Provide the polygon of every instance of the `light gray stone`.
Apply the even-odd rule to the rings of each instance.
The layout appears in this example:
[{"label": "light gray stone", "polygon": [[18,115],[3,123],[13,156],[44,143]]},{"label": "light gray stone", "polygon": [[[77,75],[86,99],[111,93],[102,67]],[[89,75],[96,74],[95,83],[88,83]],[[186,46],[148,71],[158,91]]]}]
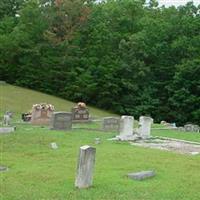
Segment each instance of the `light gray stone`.
[{"label": "light gray stone", "polygon": [[106,131],[114,131],[119,132],[120,123],[120,119],[116,117],[106,117],[104,118],[103,119],[103,130]]},{"label": "light gray stone", "polygon": [[139,119],[139,134],[142,139],[147,139],[151,137],[151,124],[153,123],[153,119],[151,117],[141,116]]},{"label": "light gray stone", "polygon": [[118,135],[124,138],[127,136],[132,136],[133,134],[134,118],[133,116],[122,116],[120,122],[120,135]]},{"label": "light gray stone", "polygon": [[51,148],[54,149],[58,149],[58,147],[56,143],[54,142],[52,143],[50,143]]},{"label": "light gray stone", "polygon": [[52,116],[51,123],[50,122],[51,126],[50,125],[51,129],[56,130],[71,130],[72,128],[72,113],[68,112],[54,112]]},{"label": "light gray stone", "polygon": [[0,172],[8,171],[8,168],[5,166],[0,166]]},{"label": "light gray stone", "polygon": [[128,177],[132,179],[139,180],[143,180],[147,178],[149,178],[155,176],[155,172],[153,171],[140,171],[142,172],[131,173],[127,174]]},{"label": "light gray stone", "polygon": [[93,176],[94,167],[95,163],[95,159],[96,149],[87,145],[80,147],[79,157],[78,160],[77,169],[77,173],[75,182],[75,186],[81,189],[82,188],[87,188],[91,186],[92,186]]},{"label": "light gray stone", "polygon": [[100,138],[95,138],[95,144],[100,144],[101,143]]},{"label": "light gray stone", "polygon": [[5,134],[10,133],[15,131],[16,127],[0,127],[0,134]]}]

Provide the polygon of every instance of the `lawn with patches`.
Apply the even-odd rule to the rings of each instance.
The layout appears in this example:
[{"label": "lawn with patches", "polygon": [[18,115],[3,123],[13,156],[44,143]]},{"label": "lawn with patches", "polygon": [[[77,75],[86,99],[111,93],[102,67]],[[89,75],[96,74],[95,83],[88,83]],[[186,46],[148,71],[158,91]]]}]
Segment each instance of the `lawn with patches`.
[{"label": "lawn with patches", "polygon": [[[62,131],[51,131],[46,127],[32,126],[29,124],[18,125],[17,130],[14,134],[4,135],[0,135],[1,153],[1,165],[5,165],[9,167],[9,171],[1,173],[0,181],[1,185],[1,194],[0,199],[5,200],[103,200],[195,200],[199,200],[200,196],[200,175],[199,171],[200,167],[200,156],[182,155],[176,153],[158,150],[132,146],[127,142],[108,141],[107,139],[113,137],[115,133],[106,133],[90,130],[73,130],[68,132]],[[74,187],[77,160],[79,147],[86,144],[91,145],[97,148],[96,159],[93,188],[80,190]],[[140,171],[142,170],[156,170],[156,177],[142,181],[131,180],[126,177],[126,173]],[[51,149],[49,145],[52,142],[56,142],[59,148],[56,150]],[[96,137],[100,138],[102,143],[98,145],[93,144]],[[157,129],[153,134],[160,135]]]}]

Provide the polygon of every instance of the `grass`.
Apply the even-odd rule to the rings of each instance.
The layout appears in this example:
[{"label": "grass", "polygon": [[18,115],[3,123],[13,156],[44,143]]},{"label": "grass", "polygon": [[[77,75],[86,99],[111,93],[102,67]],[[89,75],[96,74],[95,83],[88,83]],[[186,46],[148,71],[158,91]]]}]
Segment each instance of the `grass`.
[{"label": "grass", "polygon": [[[75,103],[56,97],[39,92],[34,91],[32,90],[6,84],[0,84],[0,113],[4,113],[8,110],[13,112],[18,116],[22,114],[20,113],[26,112],[32,109],[32,105],[38,103],[44,102],[52,104],[55,106],[56,111],[66,111],[70,112],[72,107],[76,104]],[[92,107],[88,106],[90,111],[90,114],[94,117],[111,116],[115,115],[115,114]]]},{"label": "grass", "polygon": [[[73,130],[68,132],[58,131],[51,131],[46,127],[32,126],[29,124],[22,124],[18,126],[16,133],[8,135],[4,135],[0,136],[1,152],[1,164],[9,167],[9,171],[0,174],[1,192],[0,199],[5,200],[76,200],[108,200],[112,199],[121,200],[180,200],[199,200],[200,194],[200,175],[199,171],[200,163],[200,156],[181,155],[176,153],[158,150],[132,146],[127,143],[111,141],[107,141],[107,138],[113,137],[115,133],[105,133],[96,131],[80,130]],[[94,183],[92,188],[83,190],[79,190],[74,187],[77,159],[79,147],[86,144],[91,145],[97,148],[95,171],[94,176]],[[143,181],[138,181],[130,180],[126,177],[126,173],[151,169],[155,170],[157,175],[154,178]],[[52,142],[56,142],[59,147],[57,150],[52,150],[49,145]],[[97,137],[101,138],[102,143],[99,145],[94,145],[94,139]]]},{"label": "grass", "polygon": [[[74,103],[55,97],[30,90],[8,85],[0,85],[1,94],[0,99],[0,113],[10,110],[15,112],[14,125],[18,126],[15,134],[0,135],[0,165],[4,165],[9,167],[9,171],[0,173],[0,199],[3,200],[180,200],[200,200],[200,175],[199,171],[200,167],[200,156],[182,155],[177,153],[139,147],[131,145],[127,142],[108,141],[107,139],[112,137],[117,134],[106,132],[106,133],[95,130],[102,127],[100,122],[72,125],[77,128],[86,128],[84,129],[74,129],[68,132],[62,131],[50,131],[48,127],[32,126],[31,124],[19,123],[19,115],[29,110],[34,103],[45,102],[55,105],[57,111],[59,110],[70,111]],[[74,185],[79,147],[86,144],[93,146],[97,149],[95,170],[93,187],[82,190],[76,189]],[[152,129],[152,136],[162,136],[200,142],[200,135],[193,133],[187,133],[170,130],[166,130]],[[152,169],[156,171],[156,177],[143,181],[139,181],[131,180],[126,177],[126,173]],[[93,116],[100,117],[113,115],[111,113],[90,107],[90,111]],[[49,146],[51,142],[56,142],[59,148],[53,151]],[[97,136],[101,139],[101,144],[95,146],[94,141]],[[155,123],[152,128],[163,128],[163,126]],[[94,130],[86,130],[87,127]]]}]

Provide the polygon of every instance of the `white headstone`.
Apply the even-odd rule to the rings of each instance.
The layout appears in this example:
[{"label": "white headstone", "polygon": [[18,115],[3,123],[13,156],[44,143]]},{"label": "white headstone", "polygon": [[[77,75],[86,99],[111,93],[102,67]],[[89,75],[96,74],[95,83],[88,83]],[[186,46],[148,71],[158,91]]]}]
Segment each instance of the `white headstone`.
[{"label": "white headstone", "polygon": [[120,136],[128,136],[133,135],[134,118],[133,116],[132,116],[122,116],[120,122]]},{"label": "white headstone", "polygon": [[78,162],[77,169],[77,173],[75,182],[75,186],[81,189],[82,188],[87,188],[91,186],[92,184],[93,176],[93,172],[95,163],[95,159],[96,149],[87,145],[80,147],[79,157]]},{"label": "white headstone", "polygon": [[151,135],[151,124],[153,123],[153,119],[150,117],[141,116],[139,119],[139,133],[140,137],[143,137],[141,138],[146,139],[150,137]]}]

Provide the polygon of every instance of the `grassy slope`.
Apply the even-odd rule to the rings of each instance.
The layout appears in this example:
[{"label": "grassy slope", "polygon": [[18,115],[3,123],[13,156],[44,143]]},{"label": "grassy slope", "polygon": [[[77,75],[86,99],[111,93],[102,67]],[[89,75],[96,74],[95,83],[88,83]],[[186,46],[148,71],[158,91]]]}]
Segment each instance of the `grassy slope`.
[{"label": "grassy slope", "polygon": [[[150,200],[199,200],[200,194],[200,175],[199,171],[200,167],[200,156],[181,155],[176,153],[158,150],[132,146],[127,143],[108,141],[106,139],[112,137],[113,133],[102,133],[94,131],[78,130],[67,132],[50,131],[48,128],[34,127],[30,125],[18,125],[18,129],[15,134],[0,136],[1,150],[1,163],[9,167],[9,171],[0,174],[1,192],[0,199],[5,200],[75,200]],[[95,171],[94,178],[94,185],[91,189],[79,190],[74,188],[74,184],[78,151],[79,147],[86,144],[96,146],[97,150]],[[136,181],[127,179],[126,174],[130,172],[145,170],[154,169],[157,174],[154,178],[143,181]],[[49,147],[49,142],[56,142],[60,148],[53,150]],[[94,145],[94,138],[100,137],[102,142],[100,145]]]},{"label": "grassy slope", "polygon": [[[6,84],[7,85],[0,85],[0,111],[1,113],[7,111],[5,110],[9,110],[19,114],[23,112],[26,112],[32,108],[32,105],[37,103],[44,102],[53,104],[55,107],[56,111],[70,111],[71,109],[75,104],[75,103],[59,98],[49,95],[31,90],[14,86]],[[91,115],[95,117],[106,116],[114,115],[110,113],[102,110],[91,107],[89,107]]]}]

